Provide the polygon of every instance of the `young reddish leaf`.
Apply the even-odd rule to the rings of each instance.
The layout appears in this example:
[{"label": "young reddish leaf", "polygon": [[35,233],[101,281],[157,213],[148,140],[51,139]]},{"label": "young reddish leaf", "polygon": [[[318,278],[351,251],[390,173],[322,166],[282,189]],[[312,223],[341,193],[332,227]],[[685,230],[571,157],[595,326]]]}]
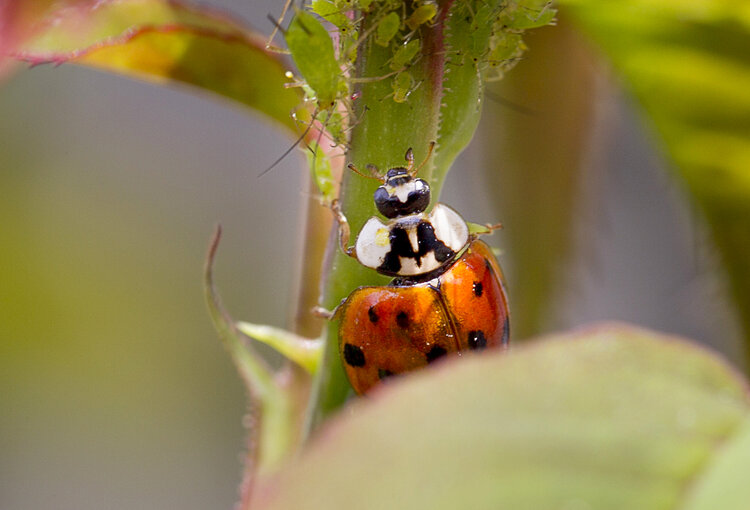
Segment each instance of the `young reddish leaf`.
[{"label": "young reddish leaf", "polygon": [[[20,1],[16,0],[0,0],[0,77],[4,76],[12,66],[13,60],[8,58],[26,38],[30,37],[33,20],[38,19],[53,0]],[[68,0],[72,4],[75,0]],[[77,0],[78,4],[84,0]]]},{"label": "young reddish leaf", "polygon": [[33,37],[14,53],[16,57],[35,65],[46,63],[72,63],[94,67],[162,84],[179,83],[191,85],[233,100],[260,111],[294,131],[296,126],[289,113],[300,103],[301,97],[297,90],[285,88],[287,70],[279,59],[265,50],[263,39],[239,22],[224,15],[171,0],[108,0],[91,5],[70,7],[56,11],[38,27]]},{"label": "young reddish leaf", "polygon": [[3,57],[13,49],[16,43],[18,36],[18,25],[17,20],[19,16],[19,4],[7,1],[0,2],[0,69],[5,68]]}]

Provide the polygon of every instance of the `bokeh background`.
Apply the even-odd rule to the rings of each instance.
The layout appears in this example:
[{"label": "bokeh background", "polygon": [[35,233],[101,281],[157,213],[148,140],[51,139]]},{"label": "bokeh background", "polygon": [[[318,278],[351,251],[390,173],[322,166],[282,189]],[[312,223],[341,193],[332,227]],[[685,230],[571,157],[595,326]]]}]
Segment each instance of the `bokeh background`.
[{"label": "bokeh background", "polygon": [[[228,307],[237,318],[285,327],[293,314],[294,289],[301,264],[302,209],[307,197],[302,159],[295,153],[261,178],[257,175],[289,147],[291,141],[256,115],[210,97],[158,87],[74,66],[20,69],[0,86],[0,509],[181,509],[230,508],[235,500],[243,438],[244,399],[241,384],[213,332],[202,301],[201,272],[207,241],[217,221],[225,228],[217,262],[216,278]],[[553,26],[528,35],[529,55],[508,78],[519,79],[533,66],[573,58],[591,73],[590,116],[570,122],[586,126],[580,193],[574,202],[575,231],[571,232],[572,255],[559,254],[562,283],[555,292],[555,308],[538,330],[552,331],[603,319],[624,320],[693,338],[722,351],[736,364],[741,358],[739,332],[699,213],[689,206],[631,101],[581,40],[574,55],[555,53]],[[447,182],[442,200],[477,222],[505,220],[505,231],[495,235],[491,242],[507,252],[515,248],[507,241],[522,235],[489,204],[505,191],[489,185],[483,176],[487,144],[514,137],[507,126],[519,119],[532,129],[548,125],[559,112],[534,97],[534,89],[496,88],[476,139],[458,161]],[[281,6],[275,1],[213,0],[210,4],[231,10],[263,32],[271,30],[265,14],[278,14]],[[499,172],[513,162],[492,156]],[[513,292],[514,268],[506,261],[507,276]],[[537,204],[527,215],[542,214]]]}]

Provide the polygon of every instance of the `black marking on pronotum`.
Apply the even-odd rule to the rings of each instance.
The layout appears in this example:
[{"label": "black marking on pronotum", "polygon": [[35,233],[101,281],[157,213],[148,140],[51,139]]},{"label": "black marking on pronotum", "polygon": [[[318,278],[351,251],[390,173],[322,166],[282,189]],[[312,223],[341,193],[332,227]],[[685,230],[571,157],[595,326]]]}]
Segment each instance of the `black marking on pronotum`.
[{"label": "black marking on pronotum", "polygon": [[410,322],[409,317],[407,313],[403,311],[401,311],[397,314],[396,318],[396,322],[399,327],[403,329],[405,329],[409,327]]},{"label": "black marking on pronotum", "polygon": [[431,363],[447,354],[447,352],[445,348],[439,345],[434,345],[426,354],[427,363]]},{"label": "black marking on pronotum", "polygon": [[483,286],[481,282],[474,282],[473,285],[473,293],[474,293],[476,297],[481,297],[483,292]]},{"label": "black marking on pronotum", "polygon": [[382,369],[378,369],[378,376],[379,380],[381,380],[385,379],[394,375],[394,373],[388,370],[384,369],[380,368]]},{"label": "black marking on pronotum", "polygon": [[423,256],[430,252],[434,253],[435,259],[439,262],[445,262],[455,255],[455,252],[436,237],[433,225],[426,221],[421,221],[417,227],[417,235],[419,250],[419,255]]},{"label": "black marking on pronotum", "polygon": [[373,323],[377,323],[379,319],[379,317],[375,311],[374,309],[374,305],[368,309],[368,314],[369,320]]},{"label": "black marking on pronotum", "polygon": [[361,348],[355,345],[348,343],[344,344],[344,358],[347,364],[353,367],[360,367],[364,366],[366,362],[364,354]]},{"label": "black marking on pronotum", "polygon": [[506,316],[503,326],[503,333],[501,341],[503,346],[507,346],[509,344],[510,328],[510,322],[508,317]]},{"label": "black marking on pronotum", "polygon": [[433,226],[428,221],[420,221],[417,226],[417,232],[418,251],[414,251],[407,232],[403,227],[396,227],[391,230],[389,236],[390,248],[378,270],[386,274],[397,274],[402,267],[400,258],[411,258],[415,260],[417,266],[421,268],[421,259],[430,252],[440,264],[450,260],[456,253],[436,237]]},{"label": "black marking on pronotum", "polygon": [[403,228],[397,227],[392,229],[389,235],[390,241],[390,249],[384,258],[384,261],[378,269],[387,274],[397,274],[401,267],[401,262],[399,256],[402,253],[407,253],[403,256],[412,256],[413,252],[407,233]]},{"label": "black marking on pronotum", "polygon": [[479,330],[473,330],[468,333],[468,344],[471,349],[484,349],[487,345],[487,341],[483,331]]}]

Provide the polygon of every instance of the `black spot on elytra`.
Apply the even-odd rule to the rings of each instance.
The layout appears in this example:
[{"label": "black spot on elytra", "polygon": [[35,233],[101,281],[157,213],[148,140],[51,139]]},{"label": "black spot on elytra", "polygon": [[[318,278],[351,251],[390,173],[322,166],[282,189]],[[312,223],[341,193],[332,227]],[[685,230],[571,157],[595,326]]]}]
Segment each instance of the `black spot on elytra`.
[{"label": "black spot on elytra", "polygon": [[369,320],[373,323],[377,323],[379,319],[379,317],[375,311],[374,309],[374,305],[368,309],[368,314]]},{"label": "black spot on elytra", "polygon": [[403,311],[402,311],[397,314],[396,318],[396,322],[399,327],[403,329],[405,329],[409,327],[410,321],[408,315]]},{"label": "black spot on elytra", "polygon": [[470,331],[468,334],[468,344],[471,349],[484,349],[487,345],[487,341],[483,331],[479,330],[474,331]]},{"label": "black spot on elytra", "polygon": [[394,373],[388,370],[384,369],[378,369],[378,376],[379,380],[381,380],[385,379],[394,375]]},{"label": "black spot on elytra", "polygon": [[483,286],[481,282],[474,282],[473,285],[473,291],[476,297],[481,297],[483,292]]},{"label": "black spot on elytra", "polygon": [[501,341],[503,346],[507,346],[509,344],[510,328],[509,318],[507,317],[506,316],[503,326],[503,332],[502,339]]},{"label": "black spot on elytra", "polygon": [[366,362],[364,354],[361,348],[352,344],[346,343],[344,346],[344,358],[347,364],[354,367],[360,367],[364,366]]},{"label": "black spot on elytra", "polygon": [[432,363],[434,361],[447,354],[447,352],[445,348],[439,345],[436,345],[431,348],[429,352],[427,352],[426,357],[428,363]]}]

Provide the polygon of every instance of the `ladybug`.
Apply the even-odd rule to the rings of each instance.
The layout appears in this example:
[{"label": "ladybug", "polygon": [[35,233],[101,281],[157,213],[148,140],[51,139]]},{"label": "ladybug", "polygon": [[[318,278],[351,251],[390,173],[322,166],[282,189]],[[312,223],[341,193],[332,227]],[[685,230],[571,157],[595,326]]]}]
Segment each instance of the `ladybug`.
[{"label": "ladybug", "polygon": [[[336,200],[332,206],[339,225],[339,239],[343,251],[364,265],[394,278],[388,286],[365,286],[357,288],[334,310],[333,317],[340,320],[339,329],[340,354],[349,381],[356,392],[362,395],[385,378],[420,368],[449,355],[488,348],[507,348],[509,341],[509,316],[507,295],[501,270],[488,246],[471,233],[467,224],[457,212],[443,204],[437,203],[428,214],[430,188],[427,182],[415,176],[423,164],[415,170],[413,153],[410,148],[406,153],[407,166],[388,169],[374,195],[375,206],[387,221],[372,216],[363,226],[353,247],[348,247],[349,226]],[[498,227],[488,225],[485,234]],[[433,142],[425,163],[432,154]],[[359,173],[352,164],[349,169]]]}]

